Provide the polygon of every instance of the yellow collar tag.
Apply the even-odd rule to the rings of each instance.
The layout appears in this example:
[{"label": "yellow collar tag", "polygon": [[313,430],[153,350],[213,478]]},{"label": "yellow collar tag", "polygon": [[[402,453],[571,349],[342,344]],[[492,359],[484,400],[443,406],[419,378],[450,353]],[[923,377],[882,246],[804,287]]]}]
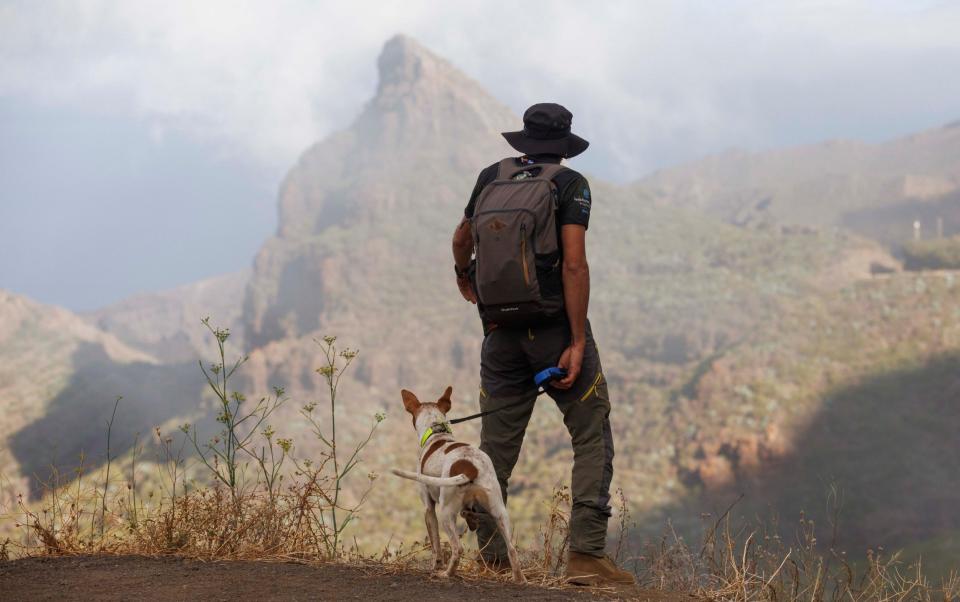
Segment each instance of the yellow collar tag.
[{"label": "yellow collar tag", "polygon": [[420,444],[422,448],[426,443],[426,442],[433,433],[433,431],[432,427],[429,427],[423,434],[421,438]]},{"label": "yellow collar tag", "polygon": [[439,433],[445,433],[452,434],[452,431],[447,423],[437,423],[426,429],[421,437],[420,444],[421,448],[424,447],[429,438],[433,435]]}]

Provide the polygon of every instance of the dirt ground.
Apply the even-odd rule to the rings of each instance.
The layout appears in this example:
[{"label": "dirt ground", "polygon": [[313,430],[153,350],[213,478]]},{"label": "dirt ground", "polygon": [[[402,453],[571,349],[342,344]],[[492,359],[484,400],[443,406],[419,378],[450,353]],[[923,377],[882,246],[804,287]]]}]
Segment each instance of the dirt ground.
[{"label": "dirt ground", "polygon": [[[21,559],[0,564],[0,601],[39,600],[253,600],[259,602],[270,600],[420,600],[441,601],[494,600],[593,600],[611,597],[570,590],[553,590],[530,585],[522,586],[492,580],[440,579],[418,572],[389,573],[378,567],[367,568],[341,565],[307,565],[285,562],[233,561],[205,562],[167,557],[154,558],[131,556],[80,556],[76,557],[42,557]],[[617,598],[665,600],[670,598],[634,591],[611,596]]]}]

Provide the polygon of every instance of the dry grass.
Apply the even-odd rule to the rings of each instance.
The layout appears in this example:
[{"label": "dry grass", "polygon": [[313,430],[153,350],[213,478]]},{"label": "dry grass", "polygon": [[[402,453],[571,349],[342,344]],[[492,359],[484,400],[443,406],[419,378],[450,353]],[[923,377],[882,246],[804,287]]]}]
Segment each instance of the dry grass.
[{"label": "dry grass", "polygon": [[[26,536],[20,545],[7,541],[3,553],[62,555],[100,553],[104,554],[173,555],[210,560],[293,560],[306,563],[337,561],[363,566],[387,574],[407,571],[430,572],[430,549],[425,541],[410,544],[386,542],[380,550],[370,553],[353,544],[346,545],[331,557],[316,517],[319,503],[330,498],[329,483],[301,474],[281,494],[272,496],[254,489],[234,499],[222,484],[198,489],[157,503],[137,501],[134,510],[132,488],[122,487],[107,505],[106,525],[99,524],[100,490],[85,484],[82,475],[74,482],[51,492],[41,512],[21,505],[18,521]],[[960,579],[955,575],[942,584],[930,584],[918,566],[905,566],[895,557],[869,553],[865,568],[855,569],[842,554],[819,551],[811,521],[801,520],[796,541],[788,544],[767,529],[736,528],[727,513],[713,522],[700,546],[690,547],[670,527],[660,539],[633,550],[626,500],[620,495],[619,532],[615,538],[619,563],[635,571],[641,587],[706,600],[953,600],[960,596]],[[570,500],[568,489],[559,488],[548,501],[550,517],[541,525],[536,547],[520,552],[525,574],[531,584],[554,589],[571,588],[563,580],[568,539]],[[509,575],[492,573],[467,553],[458,572],[462,579],[510,581]],[[597,588],[594,594],[624,597],[624,591]]]},{"label": "dry grass", "polygon": [[[42,503],[35,507],[21,498],[11,516],[22,537],[0,543],[0,560],[15,555],[128,554],[181,556],[200,559],[293,560],[301,562],[348,562],[385,572],[428,571],[430,550],[425,541],[409,543],[387,541],[375,552],[364,551],[346,529],[361,512],[366,493],[348,505],[339,493],[370,437],[337,456],[335,435],[326,435],[309,407],[304,415],[316,435],[330,445],[318,460],[296,459],[285,440],[274,440],[272,431],[258,413],[261,403],[244,415],[241,400],[229,394],[222,349],[228,333],[213,329],[221,345],[221,362],[212,366],[220,376],[216,390],[221,403],[219,421],[227,426],[203,448],[194,429],[184,429],[179,439],[155,430],[158,461],[150,466],[154,488],[145,495],[141,446],[135,445],[130,457],[116,466],[109,454],[104,469],[85,475],[82,460],[74,475],[62,475],[54,469]],[[642,588],[709,600],[952,600],[960,596],[960,578],[955,573],[937,586],[928,582],[919,565],[905,566],[894,556],[870,552],[858,569],[831,546],[817,544],[812,521],[801,519],[794,542],[781,539],[775,526],[735,526],[728,511],[710,521],[701,545],[691,548],[671,528],[658,540],[635,549],[637,538],[632,536],[628,500],[619,492],[614,559],[635,573]],[[558,487],[547,501],[548,511],[533,548],[520,552],[527,581],[547,588],[568,588],[563,579],[569,540],[570,492]],[[330,383],[331,421],[335,420],[336,384],[356,352],[336,353],[332,338],[326,338],[328,364],[318,370]],[[509,576],[493,574],[475,560],[475,554],[466,554],[459,573],[463,579],[509,580]],[[623,591],[597,589],[594,593],[625,596]],[[256,428],[242,430],[247,415]],[[223,442],[232,442],[230,453],[224,452]],[[366,491],[374,485],[375,475],[370,475]],[[184,455],[189,444],[198,454]]]},{"label": "dry grass", "polygon": [[[81,471],[65,486],[56,472],[42,509],[34,510],[21,500],[17,521],[25,536],[17,545],[8,540],[2,547],[2,554],[106,554],[175,555],[205,559],[297,560],[303,562],[341,561],[372,567],[388,573],[415,570],[427,572],[430,548],[423,542],[408,544],[386,542],[380,551],[368,554],[355,545],[344,546],[332,557],[323,537],[324,523],[317,518],[323,504],[329,504],[331,480],[318,471],[294,474],[291,483],[271,497],[262,486],[252,487],[234,499],[223,483],[174,495],[172,486],[160,500],[139,499],[128,479],[104,506],[102,489]],[[953,600],[960,594],[960,581],[955,574],[947,582],[934,586],[925,579],[919,566],[905,566],[894,556],[868,555],[865,569],[856,570],[841,553],[820,553],[811,521],[801,520],[796,541],[788,545],[773,530],[735,528],[727,512],[714,521],[699,548],[691,548],[669,528],[664,536],[636,551],[632,549],[627,501],[620,495],[616,553],[621,564],[634,570],[644,588],[689,594],[704,600]],[[562,578],[568,542],[569,490],[560,487],[549,500],[549,518],[541,525],[537,547],[521,553],[525,573],[529,582],[548,588],[566,588]],[[493,574],[467,554],[459,574],[467,580],[485,579],[508,580],[509,576]],[[157,464],[158,476],[169,478],[178,463]]]},{"label": "dry grass", "polygon": [[960,594],[960,575],[953,573],[939,584],[933,584],[924,575],[920,562],[905,566],[895,554],[887,556],[870,551],[861,566],[854,566],[843,553],[835,550],[832,545],[823,548],[816,539],[813,521],[801,517],[794,540],[788,543],[779,535],[775,524],[735,526],[730,516],[731,507],[710,525],[699,549],[689,547],[670,526],[659,541],[647,544],[641,559],[640,580],[652,588],[693,593],[699,598],[713,600],[823,601],[828,600],[866,601],[921,600],[955,600]]}]

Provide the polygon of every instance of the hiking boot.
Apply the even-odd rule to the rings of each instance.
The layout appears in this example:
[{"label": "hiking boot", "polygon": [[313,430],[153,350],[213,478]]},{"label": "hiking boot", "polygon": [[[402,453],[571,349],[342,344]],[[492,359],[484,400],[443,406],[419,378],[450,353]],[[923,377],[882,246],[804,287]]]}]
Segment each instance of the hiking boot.
[{"label": "hiking boot", "polygon": [[568,561],[566,571],[567,582],[576,585],[598,586],[614,584],[619,585],[635,585],[636,581],[634,575],[617,567],[614,561],[607,556],[599,557],[571,551],[568,556]]},{"label": "hiking boot", "polygon": [[471,509],[464,508],[460,510],[460,515],[464,520],[467,526],[470,531],[477,531],[478,528],[482,519],[481,514],[476,512]]}]

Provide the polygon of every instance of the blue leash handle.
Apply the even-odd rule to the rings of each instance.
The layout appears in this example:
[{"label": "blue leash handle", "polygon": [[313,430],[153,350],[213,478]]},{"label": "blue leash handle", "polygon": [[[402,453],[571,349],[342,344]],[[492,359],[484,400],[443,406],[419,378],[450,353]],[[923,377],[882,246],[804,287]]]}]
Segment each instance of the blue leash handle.
[{"label": "blue leash handle", "polygon": [[558,367],[549,367],[537,373],[534,378],[535,383],[538,388],[543,388],[548,384],[554,380],[561,379],[566,376],[567,372],[566,370]]}]

